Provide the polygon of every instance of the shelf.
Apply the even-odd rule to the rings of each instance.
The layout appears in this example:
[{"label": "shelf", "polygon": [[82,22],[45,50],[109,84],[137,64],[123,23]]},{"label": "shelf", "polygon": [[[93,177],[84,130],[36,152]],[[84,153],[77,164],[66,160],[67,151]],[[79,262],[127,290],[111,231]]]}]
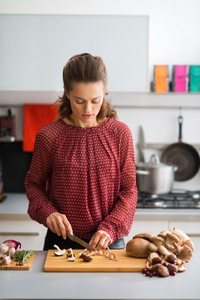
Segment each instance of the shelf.
[{"label": "shelf", "polygon": [[15,137],[0,137],[0,142],[14,142],[15,141]]},{"label": "shelf", "polygon": [[171,92],[163,93],[149,92],[149,94],[160,95],[194,95],[199,94],[200,96],[200,92]]},{"label": "shelf", "polygon": [[[168,93],[141,92],[140,92],[117,92],[113,92],[109,92],[107,98],[115,108],[143,108],[141,109],[149,108],[160,109],[164,108],[169,109],[178,109],[182,108],[191,109],[200,109],[200,93],[176,93],[172,92]],[[23,105],[26,103],[48,103],[53,105],[60,95],[62,97],[62,91],[0,91],[0,107],[12,107],[19,108],[23,109]]]}]

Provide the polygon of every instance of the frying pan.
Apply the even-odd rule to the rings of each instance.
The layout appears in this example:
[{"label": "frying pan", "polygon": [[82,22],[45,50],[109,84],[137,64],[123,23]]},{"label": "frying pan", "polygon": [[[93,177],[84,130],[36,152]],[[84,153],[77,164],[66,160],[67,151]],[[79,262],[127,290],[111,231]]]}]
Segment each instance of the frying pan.
[{"label": "frying pan", "polygon": [[178,169],[175,173],[175,178],[174,176],[175,181],[186,181],[194,177],[197,173],[200,167],[200,155],[198,151],[192,146],[188,144],[182,142],[182,129],[183,117],[179,115],[178,119],[179,127],[179,142],[172,144],[166,148],[163,152],[161,157],[161,161],[165,163],[171,163],[176,166],[177,166]]}]

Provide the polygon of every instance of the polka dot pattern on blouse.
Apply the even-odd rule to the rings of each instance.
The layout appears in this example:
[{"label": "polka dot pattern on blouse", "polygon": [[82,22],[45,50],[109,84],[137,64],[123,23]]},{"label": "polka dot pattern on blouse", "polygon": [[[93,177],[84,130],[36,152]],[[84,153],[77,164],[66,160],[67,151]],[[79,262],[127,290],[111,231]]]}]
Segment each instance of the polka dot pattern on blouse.
[{"label": "polka dot pattern on blouse", "polygon": [[71,225],[74,233],[78,235],[90,232],[96,230],[105,230],[111,237],[113,241],[129,233],[131,228],[135,212],[137,200],[137,195],[134,151],[131,131],[127,125],[119,121],[107,117],[105,122],[95,127],[87,128],[78,127],[66,124],[62,119],[56,121],[43,127],[36,136],[34,150],[31,165],[25,179],[26,192],[29,202],[28,213],[32,219],[46,226],[46,219],[52,212],[57,212],[65,214]]}]

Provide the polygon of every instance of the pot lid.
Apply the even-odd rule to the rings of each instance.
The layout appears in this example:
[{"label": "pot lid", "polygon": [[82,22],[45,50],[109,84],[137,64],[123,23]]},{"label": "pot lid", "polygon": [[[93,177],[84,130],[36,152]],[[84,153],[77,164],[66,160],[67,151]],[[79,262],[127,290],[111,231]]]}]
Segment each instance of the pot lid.
[{"label": "pot lid", "polygon": [[137,164],[137,167],[143,167],[147,168],[145,167],[156,168],[171,167],[175,167],[171,164],[167,164],[160,162],[159,156],[157,154],[153,154],[151,157],[149,162],[148,163],[140,162]]}]

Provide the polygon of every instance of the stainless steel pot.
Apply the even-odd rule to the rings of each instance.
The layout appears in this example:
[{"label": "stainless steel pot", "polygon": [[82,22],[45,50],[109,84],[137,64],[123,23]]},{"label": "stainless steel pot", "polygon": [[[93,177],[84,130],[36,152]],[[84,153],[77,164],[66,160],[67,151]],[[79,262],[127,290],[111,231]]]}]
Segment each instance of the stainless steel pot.
[{"label": "stainless steel pot", "polygon": [[160,163],[160,161],[158,155],[153,154],[150,159],[151,160],[147,163],[140,162],[136,165],[137,185],[138,189],[140,192],[144,192],[152,194],[163,194],[168,193],[172,190],[174,181],[174,173],[177,169],[177,167],[171,164]]}]

